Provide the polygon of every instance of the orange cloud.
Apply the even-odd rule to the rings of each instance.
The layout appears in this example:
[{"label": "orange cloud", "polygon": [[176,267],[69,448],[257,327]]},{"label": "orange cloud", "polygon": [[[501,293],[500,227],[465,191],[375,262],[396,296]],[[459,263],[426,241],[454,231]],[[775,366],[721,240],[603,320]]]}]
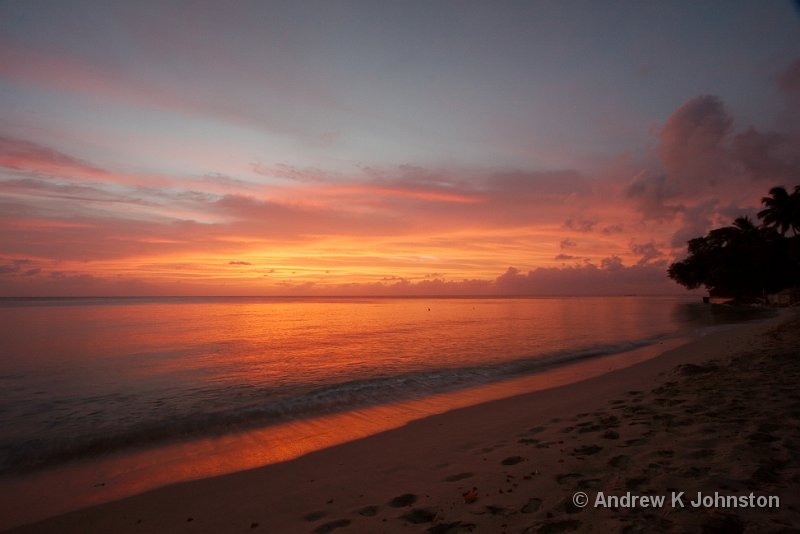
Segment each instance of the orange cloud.
[{"label": "orange cloud", "polygon": [[[557,171],[426,169],[418,166],[368,167],[346,174],[282,166],[258,171],[271,179],[260,183],[229,176],[212,174],[195,178],[119,173],[43,145],[7,137],[0,139],[0,225],[4,232],[0,289],[7,294],[30,294],[133,291],[163,294],[400,294],[500,293],[519,294],[668,291],[664,265],[683,247],[682,239],[701,234],[707,226],[746,203],[747,191],[721,191],[718,198],[708,196],[717,186],[689,178],[722,155],[735,163],[747,152],[773,154],[771,168],[792,138],[750,133],[734,136],[720,101],[703,97],[680,108],[663,126],[658,153],[662,174],[639,170],[631,161],[620,160],[599,179],[587,172]],[[735,180],[751,181],[744,165]]]}]

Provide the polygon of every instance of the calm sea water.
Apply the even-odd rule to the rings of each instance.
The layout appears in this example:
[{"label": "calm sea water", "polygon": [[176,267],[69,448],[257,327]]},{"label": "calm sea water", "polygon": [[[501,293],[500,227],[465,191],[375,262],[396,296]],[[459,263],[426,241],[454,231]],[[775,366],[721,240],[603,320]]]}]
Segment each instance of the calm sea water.
[{"label": "calm sea water", "polygon": [[228,433],[287,421],[429,396],[442,392],[504,380],[558,366],[629,350],[717,322],[704,306],[685,298],[612,298],[520,299],[258,299],[254,298],[72,299],[0,299],[0,473],[17,473],[126,448]]}]

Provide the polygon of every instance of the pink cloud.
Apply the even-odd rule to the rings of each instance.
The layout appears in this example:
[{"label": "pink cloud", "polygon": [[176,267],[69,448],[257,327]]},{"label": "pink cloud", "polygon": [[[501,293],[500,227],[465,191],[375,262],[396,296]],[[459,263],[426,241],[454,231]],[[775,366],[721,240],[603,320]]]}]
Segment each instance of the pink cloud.
[{"label": "pink cloud", "polygon": [[724,142],[733,130],[733,120],[718,97],[707,95],[692,98],[675,111],[666,122],[660,133],[659,156],[672,182],[676,183],[682,191],[695,191],[702,185],[716,185],[718,177],[726,170],[727,158]]},{"label": "pink cloud", "polygon": [[198,106],[190,104],[187,98],[152,87],[145,86],[141,79],[135,79],[112,68],[99,69],[87,63],[78,61],[65,55],[55,55],[19,47],[3,42],[0,46],[0,65],[5,76],[20,82],[39,85],[48,89],[64,90],[94,98],[103,98],[148,107],[154,107],[167,110],[189,111],[194,112],[199,111]]},{"label": "pink cloud", "polygon": [[600,268],[592,264],[562,268],[537,268],[524,274],[514,268],[510,268],[495,280],[495,287],[499,293],[511,295],[576,295],[673,294],[680,293],[674,284],[666,277],[664,267],[647,265],[624,266],[618,257],[603,258]]},{"label": "pink cloud", "polygon": [[[314,263],[314,268],[293,281],[283,272],[266,273],[280,291],[339,291],[335,280],[308,281],[326,268],[363,273],[363,291],[409,292],[520,291],[524,293],[602,291],[592,285],[610,284],[608,291],[643,292],[646,280],[662,293],[663,266],[673,252],[665,243],[681,249],[686,239],[701,234],[722,215],[723,206],[748,206],[745,187],[729,187],[756,181],[746,173],[766,173],[766,169],[748,169],[743,161],[760,161],[764,168],[791,170],[791,137],[750,131],[734,136],[729,115],[717,98],[699,97],[682,106],[667,120],[659,138],[662,173],[642,172],[620,195],[622,179],[600,183],[590,172],[558,171],[428,169],[416,166],[363,167],[349,174],[281,166],[285,182],[255,185],[232,176],[212,174],[193,180],[125,175],[35,143],[6,137],[0,140],[0,165],[14,178],[0,180],[1,225],[10,230],[0,253],[11,258],[39,258],[45,262],[17,271],[37,280],[85,275],[102,278],[96,271],[82,270],[76,262],[103,262],[131,258],[132,264],[177,280],[186,269],[197,271],[199,277],[243,276],[251,271],[230,266],[273,265],[261,259],[276,251],[290,264]],[[738,169],[727,184],[689,179],[705,168]],[[392,268],[405,281],[392,290],[389,282],[369,285]],[[500,265],[515,264],[531,270],[490,278]],[[203,260],[228,273],[200,275]],[[562,254],[580,240],[580,255]],[[649,217],[643,227],[633,206]],[[557,268],[558,262],[576,262],[576,266]],[[242,292],[252,292],[252,286],[242,280]],[[355,285],[342,286],[341,291],[356,291]],[[123,269],[118,261],[107,269]],[[719,156],[728,159],[715,168]]]},{"label": "pink cloud", "polygon": [[87,182],[96,188],[102,188],[108,185],[118,184],[137,188],[141,192],[148,188],[153,190],[178,189],[186,190],[183,194],[222,194],[234,192],[252,192],[258,189],[257,184],[218,173],[209,173],[202,176],[192,177],[151,174],[139,174],[103,168],[59,150],[23,139],[0,135],[0,169],[4,169],[17,175],[30,176],[40,179],[54,178],[61,181]]},{"label": "pink cloud", "polygon": [[96,179],[110,179],[110,173],[89,163],[62,153],[56,150],[28,141],[0,135],[0,167],[21,171],[29,171],[60,174],[87,176]]},{"label": "pink cloud", "polygon": [[625,191],[627,198],[631,200],[640,212],[643,220],[652,220],[661,222],[673,220],[677,214],[683,211],[685,207],[677,201],[679,194],[677,187],[669,181],[669,177],[665,174],[650,174],[646,172],[642,172],[634,178]]},{"label": "pink cloud", "polygon": [[410,184],[399,184],[395,186],[383,186],[375,184],[366,184],[362,185],[338,186],[324,188],[324,193],[353,198],[378,196],[387,197],[398,197],[429,202],[460,203],[471,204],[483,202],[482,196],[475,193],[471,193],[452,191],[439,187],[421,187]]},{"label": "pink cloud", "polygon": [[[214,117],[229,123],[243,125],[272,133],[301,137],[307,141],[315,141],[321,145],[330,145],[335,134],[326,131],[312,134],[303,130],[291,114],[287,114],[278,106],[265,106],[261,100],[263,92],[248,93],[239,91],[237,99],[220,98],[219,95],[245,87],[268,87],[278,94],[292,94],[304,101],[323,105],[331,109],[341,106],[338,102],[312,86],[262,72],[239,70],[224,58],[212,63],[202,53],[211,54],[211,50],[200,51],[206,40],[199,40],[197,49],[190,50],[187,57],[190,62],[202,57],[202,65],[197,65],[195,83],[181,83],[178,87],[170,77],[148,69],[133,69],[123,63],[101,64],[60,53],[39,51],[0,40],[0,73],[19,83],[35,85],[50,91],[65,91],[88,98],[108,100],[114,103],[192,116]],[[164,50],[157,45],[159,38],[137,43],[162,62]],[[238,87],[230,86],[231,80],[237,80]],[[181,62],[182,69],[186,67],[184,58]],[[152,36],[151,28],[146,35]]]},{"label": "pink cloud", "polygon": [[602,228],[601,231],[602,233],[607,235],[618,234],[624,232],[624,227],[620,224],[614,224]]},{"label": "pink cloud", "polygon": [[652,265],[660,267],[666,267],[665,254],[653,241],[645,243],[639,243],[631,242],[630,248],[633,253],[640,257],[636,265],[639,266],[643,266]]},{"label": "pink cloud", "polygon": [[51,271],[47,273],[38,270],[35,274],[24,277],[13,278],[0,273],[0,295],[7,296],[113,296],[157,295],[184,295],[197,294],[197,287],[188,287],[182,291],[179,284],[176,291],[176,284],[166,284],[154,282],[131,276],[110,278],[84,273],[66,273],[59,271]]},{"label": "pink cloud", "polygon": [[[413,281],[401,276],[384,277],[383,281],[338,284],[280,281],[270,285],[260,284],[255,294],[278,295],[354,296],[369,295],[401,296],[424,295],[436,296],[457,295],[551,296],[556,295],[610,295],[631,294],[652,295],[681,294],[686,292],[666,278],[663,267],[648,265],[625,266],[617,256],[603,259],[600,267],[589,263],[579,266],[556,268],[539,268],[523,273],[512,266],[493,280],[479,279],[446,280],[440,277]],[[253,284],[237,284],[231,280],[223,287],[205,284],[187,279],[185,283],[166,282],[135,277],[105,277],[87,273],[55,271],[40,271],[23,277],[18,271],[6,272],[0,263],[0,293],[6,296],[41,295],[59,296],[82,295],[172,295],[197,294],[254,295]]]},{"label": "pink cloud", "polygon": [[[253,250],[267,256],[271,250],[281,250],[282,255],[294,255],[296,263],[305,261],[304,248],[327,246],[326,256],[314,258],[314,263],[355,269],[367,273],[378,266],[415,270],[423,267],[453,271],[490,273],[502,259],[523,253],[534,261],[551,261],[561,242],[570,243],[563,230],[550,222],[562,217],[565,205],[573,212],[577,203],[591,203],[590,191],[580,174],[485,173],[475,186],[446,172],[435,173],[415,167],[406,167],[398,174],[371,171],[370,177],[349,178],[333,183],[296,182],[290,187],[265,188],[260,196],[250,189],[238,194],[215,195],[193,190],[144,188],[106,188],[104,182],[76,183],[38,179],[5,180],[0,186],[1,202],[6,208],[0,222],[11,231],[0,253],[22,257],[42,257],[54,262],[105,262],[130,258],[140,267],[150,257],[154,270],[180,280],[180,268],[169,257],[245,255],[250,264]],[[542,189],[536,187],[538,177],[544,176]],[[199,222],[194,213],[213,222]],[[119,262],[108,268],[125,270]],[[510,202],[505,199],[523,197],[522,201]],[[44,265],[42,273],[55,268]]]},{"label": "pink cloud", "polygon": [[731,180],[738,181],[742,178],[728,147],[733,128],[733,120],[720,99],[710,95],[702,95],[691,99],[678,108],[667,120],[659,133],[659,144],[657,152],[663,172],[643,171],[628,185],[626,193],[636,204],[645,220],[670,221],[685,211],[686,207],[697,199],[729,189]]},{"label": "pink cloud", "polygon": [[768,187],[780,184],[790,185],[800,177],[800,135],[775,132],[762,133],[752,128],[734,137],[733,155],[742,165],[752,180],[761,182]]},{"label": "pink cloud", "polygon": [[581,217],[567,219],[564,223],[565,227],[575,231],[584,233],[592,231],[596,225],[598,221],[593,219],[585,219]]},{"label": "pink cloud", "polygon": [[778,76],[778,87],[788,96],[794,99],[794,101],[800,103],[800,59],[796,59]]},{"label": "pink cloud", "polygon": [[[591,188],[581,174],[572,171],[554,172],[471,172],[464,178],[455,171],[432,171],[412,166],[401,166],[387,169],[366,168],[363,175],[346,176],[321,174],[313,170],[291,169],[292,184],[272,187],[269,194],[271,202],[326,209],[332,212],[375,216],[377,224],[403,221],[395,230],[406,229],[413,232],[422,229],[444,231],[468,229],[474,227],[487,228],[510,227],[549,223],[556,217],[562,217],[565,206],[576,212],[594,201]],[[581,224],[586,225],[588,220],[581,219]]]},{"label": "pink cloud", "polygon": [[660,166],[643,169],[625,187],[625,196],[633,203],[644,221],[676,227],[671,242],[673,246],[682,246],[687,239],[702,234],[723,215],[720,207],[736,205],[745,207],[756,205],[769,187],[793,181],[800,171],[800,135],[790,132],[761,132],[753,128],[737,133],[734,129],[734,119],[717,96],[703,95],[688,100],[669,117],[659,132],[659,144],[656,152]]}]

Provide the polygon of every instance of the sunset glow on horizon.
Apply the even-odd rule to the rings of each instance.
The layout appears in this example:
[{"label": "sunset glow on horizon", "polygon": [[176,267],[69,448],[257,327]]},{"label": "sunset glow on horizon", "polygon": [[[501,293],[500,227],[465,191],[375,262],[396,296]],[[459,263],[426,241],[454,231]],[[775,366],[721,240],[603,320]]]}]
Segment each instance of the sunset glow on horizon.
[{"label": "sunset glow on horizon", "polygon": [[686,241],[744,214],[754,218],[762,198],[772,186],[800,184],[800,14],[792,2],[546,3],[431,2],[395,3],[349,2],[77,2],[3,3],[0,14],[0,296],[147,295],[334,295],[657,294],[685,292],[666,277],[667,264],[684,254]]}]

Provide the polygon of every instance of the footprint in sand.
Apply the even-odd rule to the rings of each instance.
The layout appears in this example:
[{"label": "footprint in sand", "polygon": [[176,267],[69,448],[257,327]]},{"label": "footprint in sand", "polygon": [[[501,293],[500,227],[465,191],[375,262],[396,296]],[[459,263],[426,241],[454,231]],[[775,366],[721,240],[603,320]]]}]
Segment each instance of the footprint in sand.
[{"label": "footprint in sand", "polygon": [[645,444],[649,440],[642,438],[638,438],[636,439],[626,440],[624,446],[637,446]]},{"label": "footprint in sand", "polygon": [[712,516],[702,524],[702,532],[745,532],[745,523],[743,523],[741,519],[731,514],[719,514],[721,515]]},{"label": "footprint in sand", "polygon": [[583,477],[583,475],[579,473],[567,473],[565,474],[557,475],[556,478],[557,483],[562,484],[573,481],[574,480]]},{"label": "footprint in sand", "polygon": [[758,427],[758,432],[762,432],[769,433],[777,431],[782,429],[783,425],[775,423],[761,423]]},{"label": "footprint in sand", "polygon": [[779,441],[781,438],[765,432],[756,432],[747,436],[748,441],[754,444],[763,443],[770,443],[775,441]]},{"label": "footprint in sand", "polygon": [[656,414],[656,412],[644,406],[632,406],[628,408],[627,407],[626,411],[632,414],[649,415],[651,416]]},{"label": "footprint in sand", "polygon": [[531,527],[524,532],[535,532],[538,534],[555,534],[574,531],[580,528],[582,522],[578,520],[563,520],[561,521],[551,521],[543,523],[534,527]]},{"label": "footprint in sand", "polygon": [[608,461],[609,466],[617,468],[622,468],[628,465],[630,458],[626,455],[619,455],[612,458]]},{"label": "footprint in sand", "polygon": [[525,460],[524,459],[524,458],[520,456],[512,456],[507,458],[506,458],[500,463],[503,465],[515,465]]},{"label": "footprint in sand", "polygon": [[315,511],[307,514],[303,516],[304,521],[312,522],[316,521],[327,515],[327,512],[323,511]]},{"label": "footprint in sand", "polygon": [[687,426],[692,426],[695,422],[694,418],[689,417],[683,418],[675,418],[670,421],[668,426],[674,427]]},{"label": "footprint in sand", "polygon": [[709,458],[715,455],[715,451],[712,449],[702,448],[704,449],[699,449],[688,454],[686,458],[697,459],[702,459]]},{"label": "footprint in sand", "polygon": [[454,534],[464,532],[471,532],[475,529],[476,525],[472,523],[465,523],[461,521],[457,521],[449,523],[441,523],[433,526],[427,529],[427,532],[431,534]]},{"label": "footprint in sand", "polygon": [[646,477],[633,477],[635,478],[630,478],[626,480],[625,485],[626,489],[631,490],[635,490],[639,488],[643,484],[650,480]]},{"label": "footprint in sand", "polygon": [[474,476],[474,474],[470,472],[463,472],[465,473],[460,473],[451,475],[446,477],[443,481],[449,482],[453,482],[462,480]]},{"label": "footprint in sand", "polygon": [[710,470],[710,467],[700,466],[691,466],[681,472],[680,474],[682,477],[694,479],[699,479],[707,475]]},{"label": "footprint in sand", "polygon": [[332,521],[319,526],[313,532],[317,534],[325,534],[331,532],[336,529],[340,528],[345,527],[351,524],[351,521],[347,519],[340,519],[338,520]]},{"label": "footprint in sand", "polygon": [[486,510],[490,515],[495,516],[499,515],[504,516],[509,515],[514,512],[508,508],[502,506],[492,505],[486,505]]},{"label": "footprint in sand", "polygon": [[408,493],[396,497],[392,499],[387,503],[390,507],[399,508],[410,506],[418,500],[418,496],[413,494]]},{"label": "footprint in sand", "polygon": [[781,471],[788,462],[772,459],[761,462],[760,465],[752,475],[750,480],[756,484],[761,485],[765,483],[778,483],[781,479]]},{"label": "footprint in sand", "polygon": [[612,415],[605,415],[600,417],[599,422],[602,425],[608,428],[617,427],[620,421],[619,417]]},{"label": "footprint in sand", "polygon": [[539,510],[542,504],[542,500],[538,498],[530,498],[528,501],[520,510],[523,513],[533,513]]},{"label": "footprint in sand", "polygon": [[401,519],[410,523],[416,524],[420,524],[433,522],[436,516],[436,512],[430,509],[412,509],[411,511],[400,516]]},{"label": "footprint in sand", "polygon": [[584,479],[579,481],[577,485],[578,489],[584,490],[585,489],[590,489],[598,487],[600,485],[601,479]]},{"label": "footprint in sand", "polygon": [[367,517],[371,517],[376,515],[380,507],[374,505],[370,505],[362,508],[355,512],[360,515]]},{"label": "footprint in sand", "polygon": [[578,456],[582,456],[593,455],[597,453],[602,450],[602,447],[595,445],[588,445],[576,448],[575,448],[572,455]]},{"label": "footprint in sand", "polygon": [[564,511],[565,513],[570,514],[575,514],[583,511],[583,508],[575,505],[572,498],[568,498],[563,501],[560,506]]}]

